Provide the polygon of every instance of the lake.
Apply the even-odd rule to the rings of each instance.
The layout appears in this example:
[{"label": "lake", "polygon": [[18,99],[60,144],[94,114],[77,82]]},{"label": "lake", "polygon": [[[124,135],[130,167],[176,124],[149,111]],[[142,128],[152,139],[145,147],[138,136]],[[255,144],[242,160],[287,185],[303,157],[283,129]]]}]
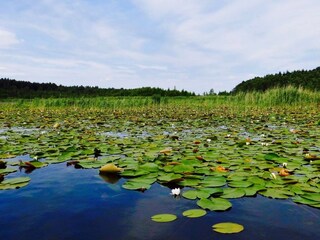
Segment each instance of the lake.
[{"label": "lake", "polygon": [[[22,176],[30,176],[31,180],[28,186],[15,190],[6,190],[0,191],[0,239],[12,240],[37,239],[153,239],[200,239],[204,240],[209,239],[272,239],[309,240],[320,239],[320,210],[305,205],[297,204],[289,200],[276,200],[260,196],[235,199],[230,199],[233,205],[229,211],[223,212],[209,211],[204,217],[192,219],[183,216],[182,212],[189,209],[199,208],[194,200],[189,200],[182,197],[175,198],[170,195],[170,189],[157,183],[153,184],[151,188],[145,192],[125,190],[120,186],[127,180],[123,178],[110,178],[100,176],[98,169],[76,169],[72,166],[67,167],[65,162],[37,169],[29,174],[16,172],[9,177]],[[221,222],[230,222],[237,222],[245,227],[244,231],[236,234],[225,235],[212,231],[212,225]],[[156,223],[151,220],[151,216],[161,213],[171,213],[177,215],[177,220],[166,223]],[[189,189],[185,187],[182,191]]]}]

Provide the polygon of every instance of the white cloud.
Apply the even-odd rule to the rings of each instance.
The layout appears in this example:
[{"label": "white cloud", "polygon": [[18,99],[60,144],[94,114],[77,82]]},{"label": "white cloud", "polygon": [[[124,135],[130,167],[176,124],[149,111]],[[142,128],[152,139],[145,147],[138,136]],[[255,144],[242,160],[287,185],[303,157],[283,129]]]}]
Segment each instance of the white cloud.
[{"label": "white cloud", "polygon": [[0,48],[9,48],[19,43],[21,41],[19,41],[14,33],[0,28]]},{"label": "white cloud", "polygon": [[[24,73],[27,80],[51,81],[55,79],[71,85],[79,82],[83,85],[98,85],[102,87],[119,87],[158,86],[166,88],[174,86],[201,93],[212,88],[216,91],[231,90],[236,84],[253,76],[289,70],[314,68],[319,65],[320,43],[320,30],[318,26],[320,21],[320,3],[316,0],[285,0],[281,1],[245,0],[224,1],[196,0],[136,0],[124,3],[120,1],[104,1],[97,3],[85,1],[59,1],[45,0],[38,4],[27,1],[23,8],[11,8],[13,12],[0,10],[3,29],[0,27],[0,48],[9,51],[6,56],[0,56],[0,65],[6,67],[8,73]],[[19,44],[19,37],[23,37],[23,44]],[[13,6],[19,1],[12,1]],[[19,15],[19,19],[12,17]],[[6,3],[8,9],[10,3]]]}]

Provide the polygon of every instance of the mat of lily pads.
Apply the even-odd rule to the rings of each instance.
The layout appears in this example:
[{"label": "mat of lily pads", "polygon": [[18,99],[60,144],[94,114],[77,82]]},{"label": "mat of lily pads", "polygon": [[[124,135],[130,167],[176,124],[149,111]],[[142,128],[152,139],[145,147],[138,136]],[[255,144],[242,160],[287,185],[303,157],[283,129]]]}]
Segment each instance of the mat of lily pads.
[{"label": "mat of lily pads", "polygon": [[[32,183],[32,175],[28,178],[19,177],[13,178],[9,175],[19,169],[28,173],[51,164],[66,162],[66,165],[86,169],[93,168],[98,170],[110,163],[116,171],[107,174],[115,174],[126,179],[122,187],[129,190],[147,191],[155,182],[168,186],[183,188],[188,187],[187,191],[182,191],[182,197],[195,201],[200,208],[215,211],[223,211],[232,208],[230,199],[254,196],[258,194],[268,198],[281,199],[290,199],[296,203],[308,205],[315,208],[320,208],[320,139],[319,113],[264,110],[241,114],[226,112],[222,109],[209,113],[194,110],[186,111],[160,109],[144,113],[106,112],[99,110],[41,110],[25,111],[2,111],[0,121],[0,190],[14,190]],[[13,161],[9,159],[21,155],[30,155],[31,161]]]}]

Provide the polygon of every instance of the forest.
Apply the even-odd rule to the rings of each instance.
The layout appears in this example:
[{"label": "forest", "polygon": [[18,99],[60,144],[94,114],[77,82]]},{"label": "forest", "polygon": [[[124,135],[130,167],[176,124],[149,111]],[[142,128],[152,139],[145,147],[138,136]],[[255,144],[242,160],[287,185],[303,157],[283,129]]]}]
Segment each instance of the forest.
[{"label": "forest", "polygon": [[[183,90],[169,89],[165,90],[160,88],[150,87],[144,87],[132,89],[126,89],[122,88],[118,89],[114,88],[103,88],[88,86],[67,86],[57,85],[54,83],[39,83],[24,81],[19,81],[14,79],[4,78],[0,78],[0,99],[15,98],[27,99],[38,98],[55,98],[78,97],[103,97],[108,96],[112,97],[127,96],[155,96],[164,97],[187,96],[195,96],[195,92],[190,92]],[[227,91],[219,92],[218,95],[234,95],[243,92],[264,92],[271,89],[278,88],[284,88],[289,86],[314,91],[320,91],[320,66],[312,70],[298,70],[291,72],[286,72],[274,74],[269,74],[263,77],[256,77],[247,81],[243,81],[235,87],[232,91],[228,92]],[[208,93],[204,93],[204,95],[216,95],[212,88]]]},{"label": "forest", "polygon": [[4,78],[0,78],[0,99],[11,98],[22,98],[26,99],[37,98],[54,98],[77,97],[91,97],[114,96],[153,96],[157,95],[162,97],[163,96],[193,96],[196,94],[184,90],[178,91],[180,90],[172,89],[174,90],[169,89],[165,90],[160,88],[145,87],[132,89],[127,89],[119,88],[121,89],[109,88],[102,88],[86,86],[67,86],[57,85],[53,83],[39,83],[24,81],[20,81],[12,79]]},{"label": "forest", "polygon": [[259,91],[265,91],[274,88],[278,88],[290,86],[316,91],[320,91],[320,66],[315,69],[311,70],[299,70],[291,72],[288,71],[284,73],[270,74],[263,77],[256,77],[250,80],[244,81],[236,86],[232,91],[232,93],[246,92]]}]

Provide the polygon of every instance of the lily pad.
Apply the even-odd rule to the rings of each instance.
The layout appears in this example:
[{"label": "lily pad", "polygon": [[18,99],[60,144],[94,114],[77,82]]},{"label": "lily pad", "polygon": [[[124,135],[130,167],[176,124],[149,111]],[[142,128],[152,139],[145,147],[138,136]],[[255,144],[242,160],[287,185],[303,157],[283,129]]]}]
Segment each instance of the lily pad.
[{"label": "lily pad", "polygon": [[269,188],[265,190],[258,193],[266,197],[280,199],[288,199],[290,195],[291,196],[293,196],[295,195],[288,190],[282,189],[279,189]]},{"label": "lily pad", "polygon": [[182,194],[183,197],[189,199],[193,200],[197,198],[197,195],[198,191],[196,190],[187,190],[189,191],[184,191]]},{"label": "lily pad", "polygon": [[172,214],[158,214],[151,217],[152,222],[153,221],[161,223],[167,222],[171,222],[177,219],[177,216]]},{"label": "lily pad", "polygon": [[207,212],[205,210],[201,209],[189,209],[191,210],[187,210],[182,213],[184,217],[185,216],[191,218],[196,218],[201,217],[205,215],[206,215]]},{"label": "lily pad", "polygon": [[204,209],[207,209],[213,211],[223,211],[227,210],[232,207],[232,204],[228,200],[220,198],[212,198],[210,199],[201,199],[197,201],[197,205]]},{"label": "lily pad", "polygon": [[202,182],[201,180],[201,185],[204,187],[220,187],[225,185],[226,183],[226,179],[224,177],[208,176],[207,177],[206,176]]},{"label": "lily pad", "polygon": [[226,188],[224,189],[223,190],[223,195],[220,197],[225,198],[240,198],[244,196],[245,196],[246,193],[244,189],[238,188]]},{"label": "lily pad", "polygon": [[28,177],[18,177],[16,178],[6,179],[0,183],[0,190],[13,189],[15,189],[20,188],[25,186],[29,184],[30,178]]},{"label": "lily pad", "polygon": [[238,233],[244,230],[244,227],[241,225],[236,223],[228,222],[224,222],[222,223],[214,224],[212,227],[214,231],[221,233],[227,234]]},{"label": "lily pad", "polygon": [[18,170],[11,168],[7,168],[5,169],[0,169],[0,174],[4,174],[4,175],[15,172]]}]

